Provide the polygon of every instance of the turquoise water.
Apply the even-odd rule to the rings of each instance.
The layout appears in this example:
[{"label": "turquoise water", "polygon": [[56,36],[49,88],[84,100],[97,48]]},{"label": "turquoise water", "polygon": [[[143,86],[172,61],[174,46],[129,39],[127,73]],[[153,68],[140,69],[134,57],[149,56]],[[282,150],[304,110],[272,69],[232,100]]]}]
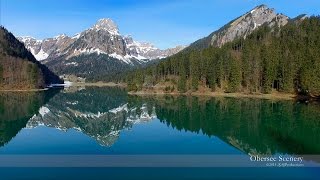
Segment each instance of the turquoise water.
[{"label": "turquoise water", "polygon": [[[240,178],[254,178],[268,172],[268,178],[306,178],[313,179],[319,177],[317,166],[313,168],[308,166],[308,161],[318,165],[319,160],[317,156],[320,152],[320,104],[312,103],[306,104],[293,101],[275,101],[258,99],[193,97],[175,96],[151,96],[145,97],[129,96],[124,89],[116,88],[73,88],[69,89],[34,93],[1,93],[0,98],[0,156],[12,155],[45,156],[60,155],[70,156],[77,155],[86,155],[94,158],[94,155],[137,155],[138,157],[146,155],[173,155],[177,156],[184,155],[227,155],[248,158],[252,155],[269,157],[283,155],[294,157],[314,155],[303,160],[306,167],[286,168],[268,167],[250,168],[245,163],[239,167],[211,168],[201,168],[183,167],[178,165],[172,168],[144,168],[140,167],[130,168],[119,167],[107,168],[100,167],[92,168],[74,168],[70,167],[42,168],[41,174],[37,169],[26,166],[17,168],[8,168],[3,161],[0,170],[5,179],[9,179],[14,172],[25,173],[31,179],[40,178],[58,171],[60,176],[68,178],[77,171],[76,179],[88,177],[102,178],[107,175],[113,178],[135,178],[142,179],[146,178],[143,172],[148,171],[150,177],[167,178],[173,178],[210,179],[214,177],[224,177],[235,178],[232,174],[226,172],[231,171]],[[133,174],[127,177],[120,172]],[[171,176],[164,175],[167,171],[171,172]]]}]

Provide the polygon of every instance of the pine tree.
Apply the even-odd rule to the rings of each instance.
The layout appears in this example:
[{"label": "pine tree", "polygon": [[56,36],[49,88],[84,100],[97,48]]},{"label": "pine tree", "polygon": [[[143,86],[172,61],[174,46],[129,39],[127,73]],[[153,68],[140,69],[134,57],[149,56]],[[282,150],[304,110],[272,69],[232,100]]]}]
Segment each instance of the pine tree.
[{"label": "pine tree", "polygon": [[1,58],[0,61],[0,83],[2,83],[3,79],[3,67],[1,63]]},{"label": "pine tree", "polygon": [[178,80],[178,91],[184,92],[190,89],[196,91],[199,86],[199,81],[201,86],[209,87],[213,90],[217,87],[229,92],[251,92],[270,93],[273,89],[278,91],[303,93],[315,96],[320,96],[320,30],[320,17],[311,17],[303,20],[295,21],[290,21],[287,25],[271,29],[266,25],[262,25],[244,39],[238,39],[226,44],[221,47],[211,47],[201,50],[184,51],[162,61],[157,65],[130,73],[134,82],[140,87],[150,81],[155,84],[165,79]]},{"label": "pine tree", "polygon": [[178,91],[184,93],[182,92],[186,92],[186,72],[185,68],[182,63],[181,63],[179,67],[179,72],[180,72],[179,76],[178,87]]},{"label": "pine tree", "polygon": [[200,76],[199,59],[198,61],[197,53],[193,51],[190,55],[190,68],[191,84],[192,90],[194,91],[198,90],[198,88]]},{"label": "pine tree", "polygon": [[229,78],[228,92],[237,92],[239,89],[241,82],[241,65],[240,65],[238,60],[235,58],[231,56],[230,57],[230,64],[231,68]]}]

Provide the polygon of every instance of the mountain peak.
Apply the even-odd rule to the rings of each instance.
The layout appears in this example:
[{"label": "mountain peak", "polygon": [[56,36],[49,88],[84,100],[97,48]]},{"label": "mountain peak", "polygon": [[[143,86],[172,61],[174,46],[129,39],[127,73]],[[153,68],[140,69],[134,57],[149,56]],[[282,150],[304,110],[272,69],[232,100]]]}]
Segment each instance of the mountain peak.
[{"label": "mountain peak", "polygon": [[60,34],[54,37],[56,39],[62,39],[68,37],[67,35],[63,33],[64,34]]},{"label": "mountain peak", "polygon": [[253,14],[257,14],[259,15],[264,14],[275,13],[274,10],[274,9],[268,7],[267,5],[263,4],[258,6],[257,6],[250,11],[250,14],[255,15]]},{"label": "mountain peak", "polygon": [[257,6],[250,11],[235,19],[231,21],[226,25],[219,29],[211,33],[210,35],[195,42],[190,45],[189,48],[200,49],[204,47],[215,46],[220,47],[226,43],[238,38],[246,38],[250,34],[256,29],[263,25],[267,25],[271,28],[277,25],[277,26],[281,27],[288,23],[290,18],[282,14],[277,14],[274,8],[270,8],[266,5],[262,4],[262,5]]},{"label": "mountain peak", "polygon": [[[121,35],[115,22],[108,18],[99,19],[94,25],[87,29],[70,37],[64,34],[59,35],[52,38],[48,38],[38,42],[32,39],[28,40],[20,39],[25,45],[38,60],[48,59],[44,62],[54,61],[58,57],[64,58],[67,60],[74,57],[75,58],[80,55],[98,54],[97,55],[103,54],[102,59],[106,55],[115,59],[117,59],[127,64],[134,65],[144,63],[150,60],[166,57],[175,53],[176,51],[167,52],[166,50],[161,50],[149,43],[144,43],[136,41],[130,35],[124,36]],[[70,66],[77,65],[77,62],[73,64],[69,62],[61,65]]]},{"label": "mountain peak", "polygon": [[97,23],[93,26],[93,29],[97,30],[95,31],[103,30],[107,31],[111,34],[114,35],[120,35],[119,30],[117,25],[112,19],[108,18],[101,18],[103,19],[99,19]]},{"label": "mountain peak", "polygon": [[262,4],[258,6],[254,9],[268,8],[269,7],[265,4]]},{"label": "mountain peak", "polygon": [[36,38],[29,36],[20,36],[22,37],[17,37],[17,38],[20,42],[27,43],[33,42],[36,43],[41,43],[42,41],[41,40],[37,40]]},{"label": "mountain peak", "polygon": [[263,10],[270,9],[267,5],[263,4],[262,4],[260,5],[259,5],[252,9],[251,12],[257,10]]}]

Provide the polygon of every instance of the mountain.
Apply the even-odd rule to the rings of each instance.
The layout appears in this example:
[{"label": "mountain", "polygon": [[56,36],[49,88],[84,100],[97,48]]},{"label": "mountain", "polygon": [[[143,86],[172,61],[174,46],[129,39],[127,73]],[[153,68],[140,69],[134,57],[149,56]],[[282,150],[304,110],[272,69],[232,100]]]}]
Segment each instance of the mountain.
[{"label": "mountain", "polygon": [[147,59],[160,59],[173,55],[177,53],[186,47],[187,46],[177,46],[173,48],[169,48],[164,50],[162,50],[149,43],[141,43],[133,40],[131,36],[127,36],[125,37],[124,38],[125,42],[129,50],[130,54],[134,54],[134,55],[143,57]]},{"label": "mountain", "polygon": [[270,8],[265,5],[261,5],[256,7],[250,11],[239,17],[233,20],[218,30],[210,34],[210,35],[195,42],[190,45],[189,48],[194,49],[203,49],[212,46],[220,47],[226,43],[234,40],[239,38],[246,37],[250,34],[256,29],[265,24],[266,24],[270,27],[279,26],[283,26],[287,24],[290,18],[284,15],[276,13],[274,9]]},{"label": "mountain", "polygon": [[26,47],[35,57],[39,61],[47,59],[49,55],[54,56],[52,57],[58,56],[63,53],[64,50],[73,42],[74,42],[74,39],[67,36],[63,34],[55,37],[42,40],[36,40],[35,38],[27,36],[23,37],[18,37],[19,40],[24,43]]},{"label": "mountain", "polygon": [[43,88],[53,83],[63,83],[63,81],[45,66],[38,62],[30,52],[25,48],[24,44],[15,38],[13,34],[7,31],[4,27],[0,27],[0,85],[0,89],[32,89]]},{"label": "mountain", "polygon": [[133,91],[142,90],[165,93],[167,92],[207,93],[209,94],[214,91],[226,93],[236,92],[246,94],[256,94],[283,93],[307,96],[316,98],[320,98],[320,58],[319,60],[320,36],[320,16],[315,16],[307,17],[304,15],[291,19],[281,14],[276,14],[273,9],[262,5],[255,8],[241,17],[234,20],[217,31],[205,38],[197,41],[186,48],[182,52],[167,58],[156,65],[129,73],[126,79],[129,89]]},{"label": "mountain", "polygon": [[63,34],[55,37],[42,40],[37,40],[31,37],[19,37],[19,40],[25,44],[27,48],[31,51],[38,60],[45,64],[56,73],[60,75],[75,75],[86,79],[90,81],[108,80],[108,76],[121,73],[121,72],[135,68],[144,66],[150,63],[154,60],[164,58],[172,55],[182,50],[185,46],[178,46],[173,48],[162,50],[149,43],[143,43],[136,41],[130,36],[122,36],[119,31],[118,26],[110,19],[100,19],[98,22],[88,29],[71,37],[69,37]]}]

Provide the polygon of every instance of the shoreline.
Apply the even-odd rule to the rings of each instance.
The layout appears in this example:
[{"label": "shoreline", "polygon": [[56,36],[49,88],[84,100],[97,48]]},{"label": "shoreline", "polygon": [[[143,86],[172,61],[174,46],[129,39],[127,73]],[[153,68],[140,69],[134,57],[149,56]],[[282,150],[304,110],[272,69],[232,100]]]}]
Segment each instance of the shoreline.
[{"label": "shoreline", "polygon": [[[174,92],[155,91],[151,90],[142,90],[140,91],[135,92],[131,91],[126,92],[130,95],[145,96],[164,96],[168,95],[173,96],[185,96],[206,97],[222,97],[243,98],[257,98],[261,99],[278,100],[293,100],[301,98],[306,98],[306,96],[300,96],[296,94],[289,93],[273,92],[269,94],[256,93],[254,94],[240,93],[242,92],[235,93],[215,92],[211,92],[207,91],[201,92],[198,91],[194,92],[188,92],[182,93],[174,91]],[[75,86],[75,87],[82,86],[86,86],[107,87],[119,87],[123,88],[127,87],[126,84],[122,83],[119,84],[115,83],[110,83],[99,82],[95,83],[70,83],[70,87]],[[48,90],[51,88],[44,88],[42,89],[5,89],[1,90],[0,88],[0,93],[3,92],[39,92]]]},{"label": "shoreline", "polygon": [[105,87],[126,87],[126,84],[119,84],[110,82],[106,83],[102,82],[90,83],[82,83],[76,82],[72,82],[71,81],[70,86],[90,86]]},{"label": "shoreline", "polygon": [[173,92],[169,93],[163,92],[158,92],[142,91],[139,91],[135,92],[128,92],[129,95],[148,96],[163,96],[167,95],[178,96],[186,96],[205,97],[203,96],[212,97],[223,97],[242,98],[257,98],[261,99],[278,100],[276,99],[283,100],[293,100],[297,98],[298,96],[294,94],[286,93],[281,93],[261,94],[253,94],[237,93],[233,93],[213,92],[189,92],[183,93]]},{"label": "shoreline", "polygon": [[0,90],[0,92],[36,92],[45,91],[49,89],[50,88],[46,88],[42,89],[8,89]]}]

